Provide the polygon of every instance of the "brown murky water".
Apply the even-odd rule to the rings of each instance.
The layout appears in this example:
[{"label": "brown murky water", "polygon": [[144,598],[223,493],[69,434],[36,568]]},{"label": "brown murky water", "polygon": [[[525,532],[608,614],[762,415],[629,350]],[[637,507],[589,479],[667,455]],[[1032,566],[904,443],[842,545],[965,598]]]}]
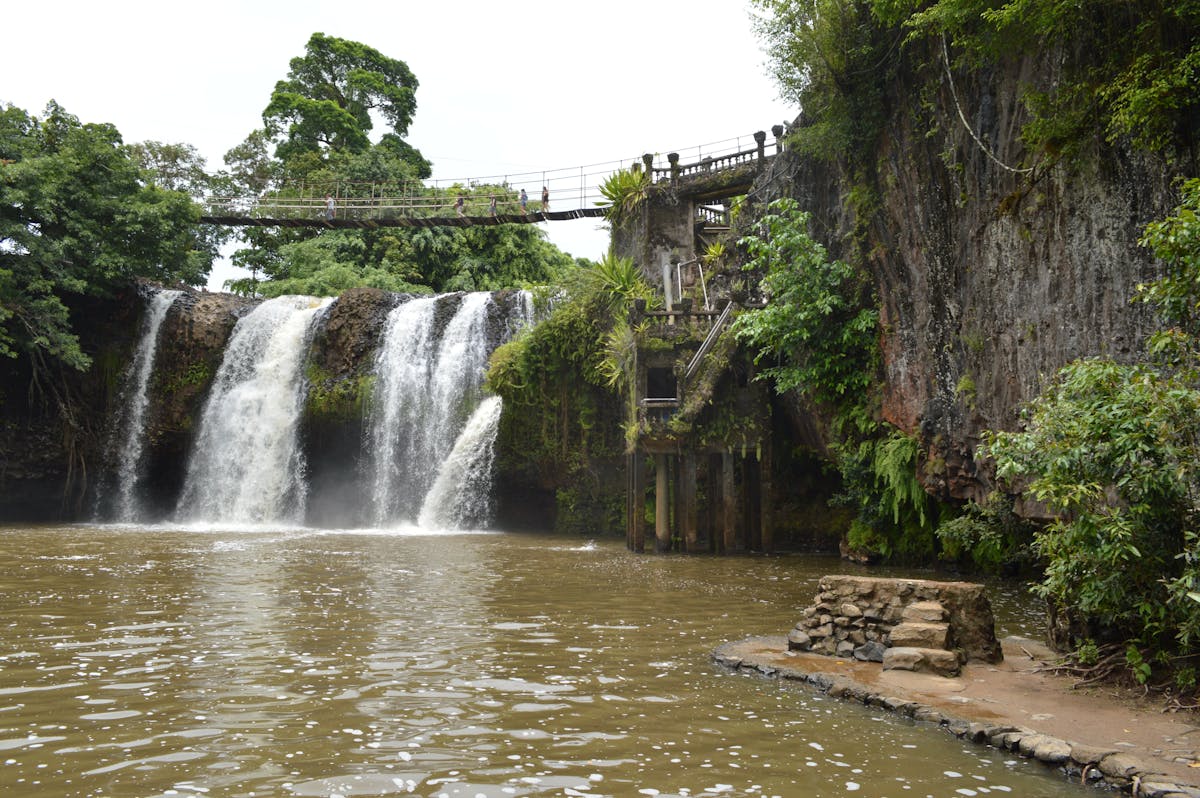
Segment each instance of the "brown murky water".
[{"label": "brown murky water", "polygon": [[[290,531],[248,532],[73,527],[0,530],[0,794],[7,796],[533,796],[866,796],[1081,795],[1083,791],[1027,762],[882,713],[817,696],[805,687],[728,673],[710,663],[709,651],[725,640],[786,631],[813,595],[819,575],[846,567],[834,559],[788,556],[769,559],[633,556],[618,542],[582,543],[529,535]],[[1003,632],[1020,632],[1029,619],[1001,611]]]}]

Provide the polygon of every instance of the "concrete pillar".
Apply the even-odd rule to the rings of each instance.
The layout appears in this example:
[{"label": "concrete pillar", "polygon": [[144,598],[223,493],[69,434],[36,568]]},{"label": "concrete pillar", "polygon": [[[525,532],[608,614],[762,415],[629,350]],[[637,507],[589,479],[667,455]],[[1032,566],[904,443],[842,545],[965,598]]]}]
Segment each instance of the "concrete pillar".
[{"label": "concrete pillar", "polygon": [[721,478],[722,518],[721,522],[723,546],[722,553],[727,554],[734,553],[736,546],[736,520],[737,502],[735,490],[734,465],[734,455],[727,451],[721,454]]},{"label": "concrete pillar", "polygon": [[781,124],[777,124],[772,127],[772,132],[775,138],[776,152],[777,154],[783,151],[784,142],[783,141],[784,126]]},{"label": "concrete pillar", "polygon": [[689,553],[696,553],[698,546],[697,523],[696,457],[694,452],[689,450],[684,452],[679,459],[679,490],[681,510],[679,517],[682,537],[685,549]]},{"label": "concrete pillar", "polygon": [[759,461],[760,477],[760,515],[762,550],[769,554],[774,553],[773,528],[773,508],[772,491],[773,487],[772,472],[772,449],[769,433],[762,445],[762,455]]},{"label": "concrete pillar", "polygon": [[753,136],[756,143],[758,159],[761,161],[765,160],[765,147],[766,133],[763,131],[758,131],[753,134]]},{"label": "concrete pillar", "polygon": [[645,167],[645,171],[647,179],[652,182],[654,178],[653,171],[653,163],[654,157],[652,153],[647,153],[642,156],[642,160]]},{"label": "concrete pillar", "polygon": [[644,462],[644,453],[635,451],[628,456],[629,483],[627,544],[630,550],[640,553],[644,551],[644,504],[646,481]]},{"label": "concrete pillar", "polygon": [[678,180],[680,172],[679,163],[680,157],[678,153],[668,153],[668,160],[670,167],[671,180],[673,184]]},{"label": "concrete pillar", "polygon": [[655,454],[656,483],[655,542],[655,552],[669,552],[671,540],[668,467],[668,456],[664,454]]}]

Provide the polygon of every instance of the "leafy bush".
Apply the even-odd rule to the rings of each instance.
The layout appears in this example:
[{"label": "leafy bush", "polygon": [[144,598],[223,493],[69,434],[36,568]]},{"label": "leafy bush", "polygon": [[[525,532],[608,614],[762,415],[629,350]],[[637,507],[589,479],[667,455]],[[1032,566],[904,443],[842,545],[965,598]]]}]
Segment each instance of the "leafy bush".
[{"label": "leafy bush", "polygon": [[824,248],[808,235],[809,214],[801,211],[796,200],[785,198],[773,201],[760,222],[760,233],[743,237],[739,243],[750,256],[743,269],[764,274],[760,288],[770,298],[766,307],[740,314],[732,327],[736,336],[755,351],[755,363],[777,363],[761,369],[762,377],[772,380],[778,393],[795,389],[819,403],[856,404],[875,381],[878,356],[878,315],[867,276],[843,262],[830,260]]}]

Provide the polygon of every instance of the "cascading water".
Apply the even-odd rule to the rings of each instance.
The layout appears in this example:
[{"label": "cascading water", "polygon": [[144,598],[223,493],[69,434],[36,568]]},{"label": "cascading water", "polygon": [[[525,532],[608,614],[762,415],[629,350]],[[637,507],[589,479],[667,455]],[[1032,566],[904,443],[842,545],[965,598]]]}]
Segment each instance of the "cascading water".
[{"label": "cascading water", "polygon": [[148,402],[147,388],[152,374],[158,347],[158,333],[169,309],[182,292],[174,290],[155,291],[149,299],[140,338],[128,370],[125,384],[120,396],[118,414],[114,421],[109,445],[115,465],[114,474],[116,482],[111,503],[112,520],[128,524],[140,520],[141,511],[135,490],[141,475],[141,463],[144,440],[144,420]]},{"label": "cascading water", "polygon": [[303,359],[316,317],[332,300],[319,300],[309,297],[285,296],[264,302],[236,324],[201,417],[199,430],[176,515],[184,522],[301,523],[304,517],[305,491],[304,464],[296,433],[304,398]]},{"label": "cascading water", "polygon": [[[495,307],[491,293],[472,293],[411,300],[391,311],[377,361],[377,381],[371,421],[371,471],[374,503],[373,520],[376,525],[416,520],[443,465],[480,400],[483,372],[495,340],[508,338],[516,328],[530,319],[531,303],[522,291],[498,334],[489,335],[489,319]],[[436,322],[456,302],[457,310],[439,333]],[[487,468],[490,472],[491,440],[487,440]]]},{"label": "cascading water", "polygon": [[502,408],[502,400],[498,397],[487,397],[479,404],[456,441],[450,454],[442,464],[434,483],[425,498],[418,519],[418,525],[427,528],[459,528],[486,523],[490,514],[490,483],[494,449]]}]

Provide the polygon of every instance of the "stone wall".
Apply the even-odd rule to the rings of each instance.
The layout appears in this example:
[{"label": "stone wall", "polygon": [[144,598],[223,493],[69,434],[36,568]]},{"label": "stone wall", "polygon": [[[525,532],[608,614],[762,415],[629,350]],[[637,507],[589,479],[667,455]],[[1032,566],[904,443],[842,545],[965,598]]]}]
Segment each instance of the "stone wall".
[{"label": "stone wall", "polygon": [[1003,658],[995,635],[992,611],[981,584],[835,575],[822,577],[815,603],[803,611],[803,617],[788,636],[790,649],[885,663],[885,668],[934,671],[948,675],[956,674],[961,661],[998,662]]}]

